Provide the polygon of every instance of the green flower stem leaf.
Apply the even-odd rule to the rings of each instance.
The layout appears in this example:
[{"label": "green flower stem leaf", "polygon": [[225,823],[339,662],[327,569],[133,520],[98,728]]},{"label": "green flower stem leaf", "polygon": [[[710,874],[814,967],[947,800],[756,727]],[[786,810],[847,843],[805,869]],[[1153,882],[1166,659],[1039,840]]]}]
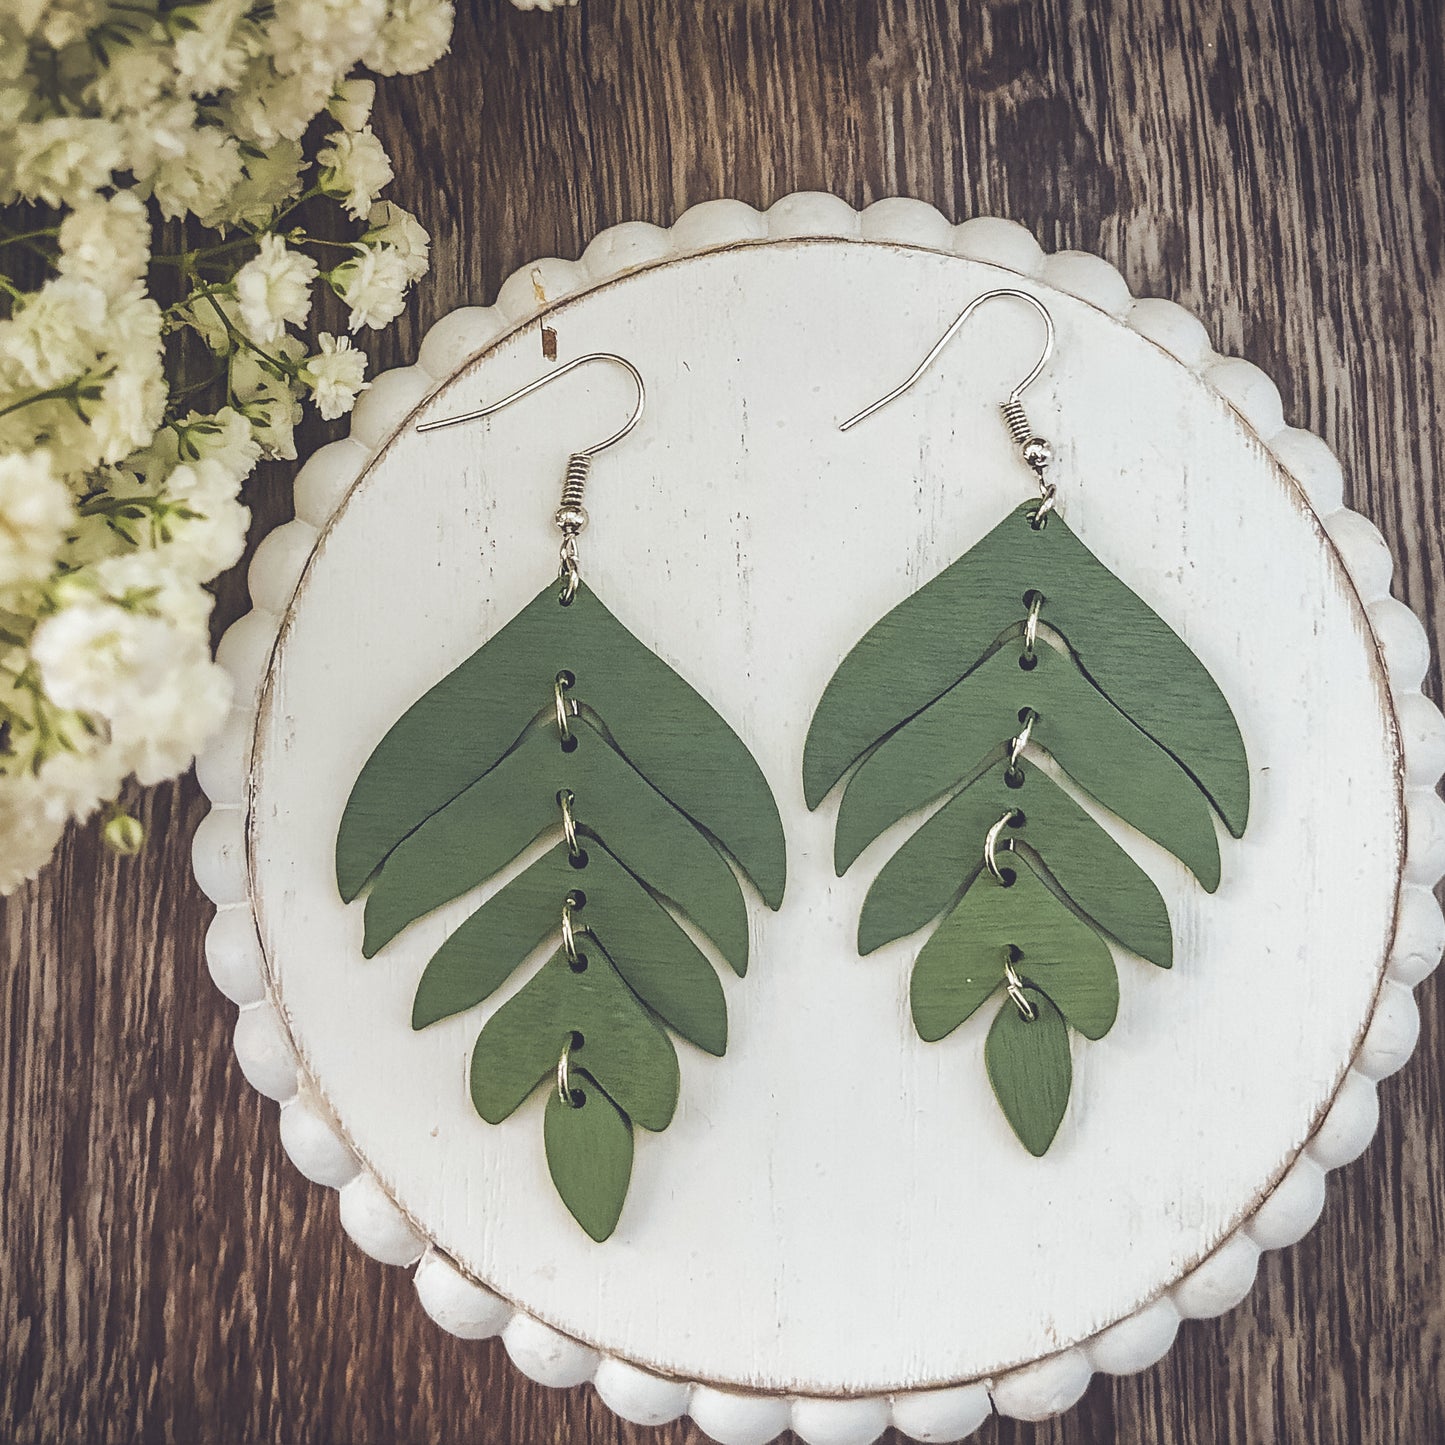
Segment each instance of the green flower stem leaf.
[{"label": "green flower stem leaf", "polygon": [[588,1072],[632,1122],[655,1132],[666,1128],[673,1115],[679,1091],[679,1066],[671,1040],[600,952],[593,949],[582,972],[575,972],[561,952],[548,961],[515,996],[503,1004],[482,1028],[471,1059],[471,1095],[478,1113],[491,1124],[509,1117],[544,1078],[553,1078],[568,1035],[581,1035],[581,1044],[574,1043],[572,1062]]},{"label": "green flower stem leaf", "polygon": [[498,765],[532,718],[551,706],[556,675],[567,670],[577,679],[569,695],[601,717],[620,751],[665,797],[723,844],[772,908],[780,906],[785,880],[785,838],[773,795],[747,747],[702,696],[625,628],[584,584],[569,607],[559,605],[557,583],[551,580],[530,604],[480,649],[414,703],[381,740],[353,787],[339,831],[335,858],[340,895],[349,902],[401,841]]},{"label": "green flower stem leaf", "polygon": [[419,826],[389,857],[366,902],[364,954],[370,958],[408,924],[494,875],[542,834],[561,825],[558,790],[572,790],[575,821],[652,889],[676,903],[714,943],[739,975],[745,972],[748,953],[748,911],[737,879],[717,847],[580,718],[574,724],[575,749],[564,752],[553,729],[538,726],[498,765]]},{"label": "green flower stem leaf", "polygon": [[1043,593],[1042,620],[1065,637],[1085,672],[1106,696],[1192,775],[1236,837],[1242,834],[1249,810],[1249,767],[1237,722],[1214,680],[1176,633],[1125,584],[1098,561],[1055,511],[1041,530],[1028,522],[1036,501],[1016,509],[971,550],[876,623],[840,664],[815,712],[805,747],[804,782],[808,805],[814,808],[865,751],[957,683],[1002,633],[1025,619],[1029,591]]},{"label": "green flower stem leaf", "polygon": [[580,889],[586,902],[574,915],[581,951],[599,945],[637,995],[684,1038],[716,1056],[725,1053],[727,1039],[727,1014],[724,994],[711,963],[674,919],[599,842],[588,846],[586,868],[572,868],[565,843],[559,843],[461,924],[433,956],[421,978],[414,1001],[412,1024],[417,1029],[471,1008],[489,996],[542,941],[559,934],[562,899]]},{"label": "green flower stem leaf", "polygon": [[1054,1139],[1067,1107],[1072,1083],[1072,1065],[1067,1029],[1063,1016],[1046,995],[1033,988],[1025,988],[1024,995],[1033,1005],[1037,1015],[1031,1022],[1023,1018],[1012,999],[1006,997],[998,1010],[985,1043],[985,1065],[997,1100],[1018,1140],[1037,1158],[1046,1153]]},{"label": "green flower stem leaf", "polygon": [[1117,974],[1109,948],[1095,930],[1052,893],[1023,858],[1005,856],[1000,863],[1007,885],[980,870],[960,902],[924,945],[914,965],[910,991],[913,1021],[922,1039],[940,1040],[971,1016],[1004,982],[1006,957],[1022,977],[1045,991],[1070,1024],[1090,1039],[1099,1039],[1111,1028],[1117,1014],[1119,995]]},{"label": "green flower stem leaf", "polygon": [[554,1088],[549,1094],[544,1119],[545,1152],[553,1183],[570,1213],[596,1242],[603,1242],[614,1232],[629,1187],[633,1158],[633,1132],[627,1117],[584,1070],[573,1073],[573,1103],[564,1102]]},{"label": "green flower stem leaf", "polygon": [[1021,668],[1022,648],[1008,643],[882,742],[850,776],[841,802],[835,839],[835,865],[840,875],[885,828],[967,779],[981,749],[1007,741],[1019,732],[1024,709],[1036,712],[1030,739],[1049,752],[1082,789],[1184,862],[1208,892],[1217,889],[1221,872],[1218,841],[1209,804],[1174,758],[1136,727],[1091,684],[1072,659],[1045,645],[1037,649],[1032,670]]},{"label": "green flower stem leaf", "polygon": [[989,827],[1012,808],[1022,811],[1025,822],[1005,835],[1037,852],[1057,885],[1083,913],[1126,948],[1163,968],[1172,965],[1172,933],[1166,905],[1155,884],[1122,847],[1044,773],[1021,759],[1022,787],[1010,788],[1005,781],[1006,762],[999,762],[936,812],[894,854],[871,885],[860,916],[858,946],[863,955],[918,930],[940,915],[958,893],[959,883],[981,867],[983,840]]}]

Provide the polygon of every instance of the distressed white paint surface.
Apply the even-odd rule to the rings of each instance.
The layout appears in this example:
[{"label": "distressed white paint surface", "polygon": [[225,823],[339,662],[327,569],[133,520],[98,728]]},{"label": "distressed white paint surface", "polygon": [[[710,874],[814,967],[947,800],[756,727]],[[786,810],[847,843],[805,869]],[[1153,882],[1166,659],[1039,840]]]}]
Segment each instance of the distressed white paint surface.
[{"label": "distressed white paint surface", "polygon": [[[790,893],[779,915],[757,910],[748,980],[725,979],[733,1030],[728,1057],[712,1061],[684,1045],[679,1117],[663,1136],[644,1136],[618,1235],[599,1248],[582,1235],[551,1191],[535,1106],[497,1128],[475,1118],[464,1088],[468,1050],[487,1008],[414,1035],[407,1019],[424,960],[477,901],[476,895],[415,926],[370,964],[360,958],[361,910],[335,898],[330,850],[350,782],[392,720],[527,601],[556,564],[550,515],[564,458],[626,414],[627,382],[599,370],[570,377],[485,426],[397,439],[349,499],[311,567],[281,642],[254,765],[252,886],[279,998],[307,1066],[364,1162],[431,1240],[492,1289],[563,1333],[645,1366],[717,1383],[826,1394],[939,1385],[1003,1370],[1088,1338],[1169,1286],[1232,1231],[1309,1135],[1359,1043],[1387,950],[1398,874],[1394,765],[1374,644],[1335,554],[1267,453],[1217,396],[1164,352],[1090,306],[1041,287],[1060,327],[1058,356],[1029,398],[1035,427],[1055,442],[1062,511],[1087,543],[1185,636],[1235,706],[1253,762],[1255,807],[1245,840],[1224,842],[1224,886],[1210,899],[1151,844],[1125,839],[1166,893],[1180,946],[1172,974],[1125,962],[1119,1024],[1100,1044],[1077,1041],[1074,1103],[1047,1159],[1025,1156],[996,1112],[982,1067],[983,1018],[940,1045],[921,1044],[907,1021],[907,942],[860,961],[851,941],[863,892],[900,834],[873,847],[843,881],[831,877],[832,806],[808,815],[797,778],[809,712],[842,654],[878,616],[966,549],[1029,492],[1027,472],[1009,450],[995,403],[1033,355],[1034,331],[1003,304],[984,311],[911,397],[844,437],[835,422],[898,380],[971,295],[1018,278],[955,256],[838,241],[737,249],[637,273],[552,311],[562,359],[602,347],[624,352],[648,375],[649,416],[632,438],[596,463],[582,560],[587,578],[623,621],[705,693],[751,745],[778,796],[789,838]],[[457,377],[427,412],[439,415],[503,393],[544,368],[536,327],[526,328]]]}]

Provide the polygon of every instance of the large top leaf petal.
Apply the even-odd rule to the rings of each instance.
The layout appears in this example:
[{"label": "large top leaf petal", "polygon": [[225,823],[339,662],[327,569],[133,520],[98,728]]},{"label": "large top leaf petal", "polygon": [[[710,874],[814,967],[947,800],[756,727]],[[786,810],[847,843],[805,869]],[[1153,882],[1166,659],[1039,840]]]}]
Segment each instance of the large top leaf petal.
[{"label": "large top leaf petal", "polygon": [[804,783],[808,805],[815,808],[851,764],[871,746],[962,678],[1001,634],[1024,619],[1029,591],[1043,593],[1042,619],[1066,639],[1087,674],[1115,705],[1191,773],[1236,837],[1243,833],[1249,806],[1248,764],[1238,726],[1228,705],[1209,673],[1168,624],[1095,558],[1055,512],[1040,530],[1028,522],[1036,501],[1016,510],[961,558],[883,617],[845,657],[826,689],[813,718],[805,748]]},{"label": "large top leaf petal", "polygon": [[413,704],[379,743],[353,787],[338,834],[336,861],[340,895],[351,901],[401,840],[498,764],[534,716],[550,704],[557,673],[569,670],[577,680],[571,695],[597,713],[627,759],[683,812],[719,840],[774,909],[781,901],[785,876],[784,834],[772,793],[751,754],[733,730],[689,684],[635,638],[583,584],[569,607],[560,606],[556,582],[549,582],[532,602],[475,653]]}]

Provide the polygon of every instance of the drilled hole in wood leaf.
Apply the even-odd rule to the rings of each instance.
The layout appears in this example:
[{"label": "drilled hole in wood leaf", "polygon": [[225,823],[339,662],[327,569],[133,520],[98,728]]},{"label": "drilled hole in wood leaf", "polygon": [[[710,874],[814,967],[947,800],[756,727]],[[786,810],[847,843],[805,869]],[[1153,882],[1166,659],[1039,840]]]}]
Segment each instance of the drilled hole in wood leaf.
[{"label": "drilled hole in wood leaf", "polygon": [[576,855],[570,855],[568,860],[572,868],[579,871],[586,868],[589,860],[589,856],[586,849],[580,849]]},{"label": "drilled hole in wood leaf", "polygon": [[1019,767],[1011,767],[1004,772],[1004,781],[1009,788],[1016,789],[1024,787],[1025,775]]},{"label": "drilled hole in wood leaf", "polygon": [[1019,660],[1019,666],[1021,670],[1028,671],[1034,670],[1038,665],[1039,659],[1037,653],[1031,656],[1026,653],[1021,653]]},{"label": "drilled hole in wood leaf", "polygon": [[574,733],[561,741],[561,750],[568,753],[575,752],[579,745],[579,739]]}]

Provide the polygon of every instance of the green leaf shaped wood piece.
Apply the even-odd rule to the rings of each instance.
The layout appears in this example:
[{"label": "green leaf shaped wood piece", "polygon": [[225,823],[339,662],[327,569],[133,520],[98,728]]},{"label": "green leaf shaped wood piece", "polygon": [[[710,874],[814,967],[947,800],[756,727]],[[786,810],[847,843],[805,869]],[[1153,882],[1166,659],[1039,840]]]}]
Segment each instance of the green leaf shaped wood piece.
[{"label": "green leaf shaped wood piece", "polygon": [[1065,1019],[1048,997],[1036,989],[1024,988],[1024,994],[1037,1016],[1027,1021],[1008,998],[996,1014],[985,1043],[985,1065],[995,1096],[1016,1136],[1036,1158],[1045,1154],[1054,1140],[1068,1104],[1072,1083],[1072,1058]]},{"label": "green leaf shaped wood piece", "polygon": [[1036,714],[1030,740],[1046,750],[1081,788],[1183,861],[1208,892],[1217,888],[1221,874],[1218,843],[1209,805],[1189,775],[1161,748],[1108,701],[1070,659],[1047,645],[1037,647],[1032,670],[1020,668],[1021,648],[1005,645],[883,741],[850,776],[841,802],[835,840],[835,860],[840,877],[866,845],[900,818],[953,789],[979,769],[984,751],[994,751],[1019,732],[1026,709]]},{"label": "green leaf shaped wood piece", "polygon": [[412,1025],[418,1029],[476,1006],[490,996],[542,942],[559,934],[559,900],[572,893],[582,899],[574,915],[576,927],[602,951],[641,1000],[680,1035],[715,1056],[725,1053],[727,1038],[726,1003],[712,964],[661,904],[599,842],[588,848],[585,868],[574,869],[564,842],[557,845],[463,922],[433,955],[417,988]]},{"label": "green leaf shaped wood piece", "polygon": [[603,720],[619,752],[681,811],[712,835],[738,863],[772,909],[780,905],[786,878],[783,828],[768,784],[740,738],[694,688],[642,644],[615,618],[584,582],[570,605],[560,606],[556,581],[551,581],[512,621],[409,708],[377,746],[352,789],[337,839],[336,872],[342,898],[351,901],[401,840],[497,764],[534,719],[550,707],[556,674],[569,671],[576,680],[570,694]]},{"label": "green leaf shaped wood piece", "polygon": [[675,1050],[665,1031],[634,996],[606,958],[591,953],[579,972],[558,952],[486,1022],[473,1049],[470,1090],[477,1112],[490,1123],[499,1123],[513,1113],[543,1080],[554,1077],[562,1050],[572,1036],[572,1061],[595,1079],[631,1121],[655,1133],[669,1126],[679,1090],[679,1068]]},{"label": "green leaf shaped wood piece", "polygon": [[910,993],[912,1015],[920,1037],[930,1041],[940,1040],[972,1016],[990,997],[1004,989],[1006,957],[1026,983],[1046,993],[1068,1023],[1089,1039],[1101,1039],[1113,1025],[1120,1000],[1117,974],[1109,947],[1091,926],[1054,895],[1026,862],[1019,860],[1001,869],[1004,884],[980,871],[960,902],[927,941],[914,964]]},{"label": "green leaf shaped wood piece", "polygon": [[577,1221],[594,1240],[604,1242],[615,1230],[630,1182],[633,1157],[633,1131],[626,1116],[590,1076],[579,1070],[573,1074],[572,1101],[564,1102],[555,1089],[549,1094],[544,1119],[544,1142],[549,1171],[561,1198]]},{"label": "green leaf shaped wood piece", "polygon": [[859,921],[859,950],[865,955],[934,921],[957,899],[961,880],[970,881],[983,868],[982,841],[989,827],[1007,812],[1017,809],[1023,821],[1005,834],[1013,846],[1027,850],[1037,868],[1047,859],[1048,871],[1060,890],[1101,930],[1138,955],[1165,969],[1172,965],[1172,933],[1166,907],[1156,885],[1121,846],[1043,772],[1021,758],[1013,787],[1009,783],[1006,761],[1000,761],[934,813],[884,865],[868,891]]},{"label": "green leaf shaped wood piece", "polygon": [[[482,1027],[471,1058],[471,1095],[478,1114],[494,1124],[508,1117],[555,1071],[570,1040],[574,1102],[553,1099],[543,1118],[547,1157],[560,1196],[590,1235],[605,1239],[616,1224],[631,1173],[633,1125],[662,1131],[672,1119],[679,1088],[679,1060],[663,1024],[706,1051],[721,1055],[727,1044],[726,1002],[713,964],[673,914],[688,918],[740,977],[748,963],[748,914],[741,879],[749,880],[771,908],[780,904],[786,874],[783,829],[771,791],[743,742],[698,693],[630,634],[584,585],[566,607],[551,582],[512,622],[411,707],[381,741],[354,785],[337,838],[336,865],[339,892],[350,901],[368,885],[363,952],[370,957],[423,915],[494,877],[547,835],[563,833],[563,796],[576,829],[576,849],[563,840],[540,855],[460,925],[435,953],[420,980],[413,1007],[414,1028],[463,1012],[490,997],[539,946],[553,940],[555,953]],[[554,690],[564,677],[568,738],[556,726]],[[574,931],[573,954],[558,947],[565,901]]]},{"label": "green leaf shaped wood piece", "polygon": [[808,805],[814,808],[864,752],[960,680],[1002,635],[1022,623],[1032,591],[1043,594],[1041,620],[1063,636],[1094,685],[1193,776],[1236,837],[1242,834],[1249,811],[1249,772],[1242,740],[1230,707],[1208,672],[1168,624],[1094,557],[1055,511],[1038,530],[1030,523],[1037,501],[1021,505],[961,558],[887,614],[852,649],[833,676],[815,712],[805,748],[804,781]]},{"label": "green leaf shaped wood piece", "polygon": [[[1004,958],[1011,958],[1040,1009],[1027,1020],[1007,996],[990,1030],[985,1056],[996,1095],[1018,1137],[1036,1155],[1048,1149],[1067,1105],[1071,1076],[1068,1025],[1094,1040],[1108,1032],[1118,1011],[1118,980],[1106,936],[1164,968],[1172,964],[1173,942],[1167,910],[1155,884],[1088,812],[1023,757],[1009,763],[1011,741],[1025,733],[1088,796],[1177,857],[1210,893],[1220,885],[1220,854],[1213,812],[1239,837],[1249,812],[1249,770],[1239,728],[1218,686],[1173,630],[1086,549],[1055,512],[1037,529],[1035,501],[1018,508],[966,555],[877,622],[840,664],[817,707],[804,750],[805,796],[815,808],[851,768],[839,806],[834,861],[840,876],[887,828],[944,799],[883,866],[865,898],[857,935],[863,954],[933,924],[915,963],[911,992],[915,1025],[924,1039],[942,1039],[1005,986]],[[1003,889],[983,867],[983,840],[1007,817],[1003,847],[1016,850]],[[1032,604],[1063,646],[1023,640]]]}]

